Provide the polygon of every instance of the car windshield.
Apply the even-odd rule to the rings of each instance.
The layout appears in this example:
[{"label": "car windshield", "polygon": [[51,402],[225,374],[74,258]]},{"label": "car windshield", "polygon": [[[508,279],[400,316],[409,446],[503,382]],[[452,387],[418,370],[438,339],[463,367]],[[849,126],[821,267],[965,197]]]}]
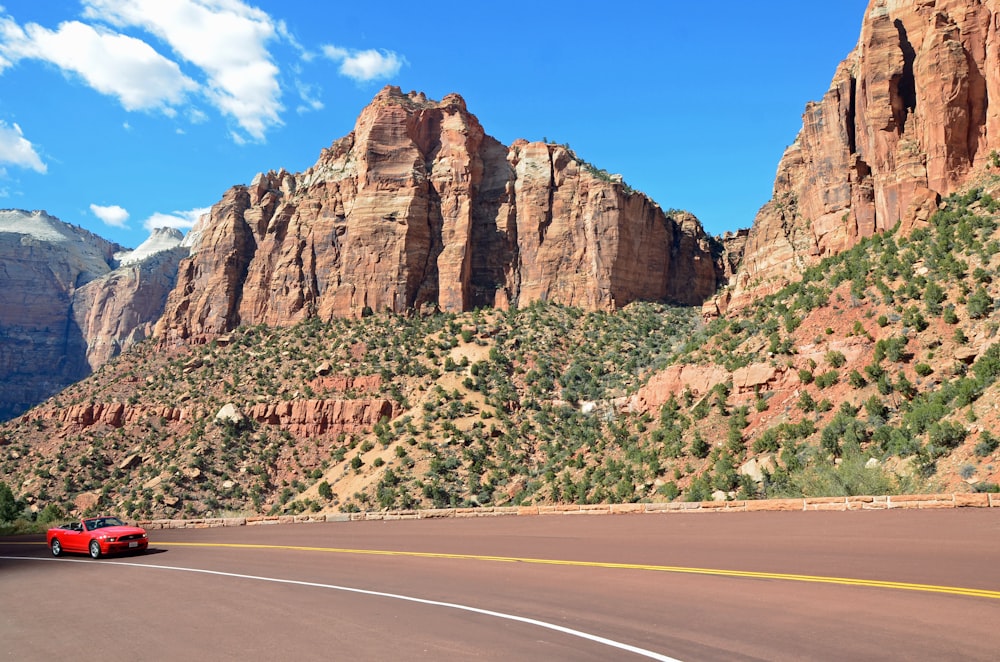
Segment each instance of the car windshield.
[{"label": "car windshield", "polygon": [[124,524],[122,521],[115,517],[104,517],[100,518],[96,518],[83,521],[87,529],[91,531],[105,527],[118,526],[123,526]]}]

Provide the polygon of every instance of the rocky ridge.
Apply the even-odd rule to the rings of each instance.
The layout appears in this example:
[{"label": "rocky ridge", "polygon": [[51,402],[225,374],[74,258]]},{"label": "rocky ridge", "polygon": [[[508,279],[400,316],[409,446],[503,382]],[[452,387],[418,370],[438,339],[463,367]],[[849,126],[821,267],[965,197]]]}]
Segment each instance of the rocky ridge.
[{"label": "rocky ridge", "polygon": [[356,317],[371,310],[399,312],[427,307],[453,312],[488,306],[504,309],[542,300],[606,311],[639,300],[663,300],[697,305],[713,294],[724,275],[720,246],[687,214],[668,216],[650,199],[581,160],[565,146],[519,140],[508,148],[489,136],[455,93],[438,102],[388,86],[362,111],[352,132],[323,151],[316,165],[296,175],[282,171],[259,174],[250,185],[231,188],[192,232],[198,237],[190,258],[184,261],[155,334],[167,342],[209,338],[244,324],[290,325],[307,318]]},{"label": "rocky ridge", "polygon": [[779,163],[772,199],[759,212],[750,231],[742,264],[720,306],[724,310],[731,296],[735,306],[745,306],[757,295],[775,291],[823,257],[845,250],[864,238],[902,224],[904,229],[926,223],[941,198],[964,188],[984,171],[1000,165],[996,155],[1000,144],[1000,61],[996,58],[1000,27],[1000,4],[994,0],[872,0],[866,11],[858,44],[837,70],[824,98],[805,107],[802,129]]}]

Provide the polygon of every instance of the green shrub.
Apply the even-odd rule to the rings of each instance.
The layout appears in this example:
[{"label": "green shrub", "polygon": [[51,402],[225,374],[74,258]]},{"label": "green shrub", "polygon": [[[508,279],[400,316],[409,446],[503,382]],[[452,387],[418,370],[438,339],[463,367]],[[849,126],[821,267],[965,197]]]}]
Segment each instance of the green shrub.
[{"label": "green shrub", "polygon": [[967,432],[961,425],[950,421],[941,421],[931,424],[928,435],[928,441],[934,446],[953,449],[960,445],[965,439]]},{"label": "green shrub", "polygon": [[966,305],[968,314],[973,319],[979,319],[984,317],[993,309],[993,300],[981,284],[973,293],[968,296]]},{"label": "green shrub", "polygon": [[0,522],[13,522],[20,514],[23,509],[24,504],[15,498],[13,493],[9,486],[4,482],[0,482]]},{"label": "green shrub", "polygon": [[980,436],[980,439],[974,448],[974,452],[976,456],[984,458],[990,455],[1000,447],[1000,440],[987,431],[983,431]]},{"label": "green shrub", "polygon": [[697,502],[710,500],[712,491],[707,478],[703,475],[694,478],[685,495],[685,500],[689,502]]},{"label": "green shrub", "polygon": [[844,354],[835,350],[831,350],[826,353],[825,358],[826,362],[833,368],[841,368],[846,362],[846,358]]},{"label": "green shrub", "polygon": [[815,377],[815,383],[820,389],[824,389],[834,385],[839,382],[839,373],[835,370],[830,370]]},{"label": "green shrub", "polygon": [[712,447],[704,440],[699,431],[696,430],[690,445],[690,451],[692,456],[699,458],[703,458],[707,457]]},{"label": "green shrub", "polygon": [[858,389],[862,388],[867,385],[867,381],[865,379],[858,370],[854,369],[849,373],[848,378],[848,382],[853,388]]},{"label": "green shrub", "polygon": [[674,481],[668,481],[659,488],[658,492],[669,501],[672,501],[680,495],[680,490]]}]

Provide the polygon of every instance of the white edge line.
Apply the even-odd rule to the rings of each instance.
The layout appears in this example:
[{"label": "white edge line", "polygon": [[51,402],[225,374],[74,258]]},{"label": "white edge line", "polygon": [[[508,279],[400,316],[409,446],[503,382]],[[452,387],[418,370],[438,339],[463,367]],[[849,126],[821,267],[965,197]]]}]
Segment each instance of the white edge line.
[{"label": "white edge line", "polygon": [[329,584],[242,574],[202,569],[116,561],[91,561],[80,559],[63,559],[31,557],[0,556],[0,560],[21,560],[54,561],[103,565],[115,565],[134,568],[139,567],[197,573],[251,580],[329,589],[377,597],[388,598],[426,605],[453,609],[536,626],[601,644],[661,662],[681,662],[680,660],[648,650],[589,633],[534,619],[460,604],[438,601],[403,595]]}]

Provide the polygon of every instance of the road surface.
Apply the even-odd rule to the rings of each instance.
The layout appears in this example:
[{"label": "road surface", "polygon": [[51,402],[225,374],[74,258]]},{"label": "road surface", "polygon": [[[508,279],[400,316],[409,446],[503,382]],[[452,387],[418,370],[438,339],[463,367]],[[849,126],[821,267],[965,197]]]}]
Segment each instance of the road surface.
[{"label": "road surface", "polygon": [[0,659],[425,660],[997,660],[1000,656],[1000,513],[993,509],[923,511],[555,516],[281,525],[151,532],[149,554],[97,561],[84,557],[52,558],[38,537],[0,539]]}]

